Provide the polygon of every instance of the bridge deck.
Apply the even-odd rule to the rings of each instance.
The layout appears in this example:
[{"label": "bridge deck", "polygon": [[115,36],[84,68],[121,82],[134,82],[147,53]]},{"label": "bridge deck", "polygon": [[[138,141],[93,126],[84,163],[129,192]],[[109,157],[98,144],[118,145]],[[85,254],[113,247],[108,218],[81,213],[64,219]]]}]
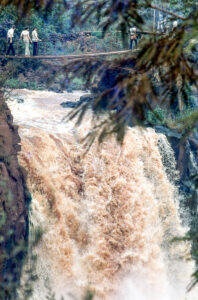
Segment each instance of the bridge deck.
[{"label": "bridge deck", "polygon": [[0,55],[0,59],[38,59],[73,59],[95,57],[110,56],[126,54],[132,53],[136,53],[139,51],[137,50],[124,50],[120,51],[104,52],[95,52],[83,54],[64,55],[56,56],[47,55],[45,56],[8,56]]}]

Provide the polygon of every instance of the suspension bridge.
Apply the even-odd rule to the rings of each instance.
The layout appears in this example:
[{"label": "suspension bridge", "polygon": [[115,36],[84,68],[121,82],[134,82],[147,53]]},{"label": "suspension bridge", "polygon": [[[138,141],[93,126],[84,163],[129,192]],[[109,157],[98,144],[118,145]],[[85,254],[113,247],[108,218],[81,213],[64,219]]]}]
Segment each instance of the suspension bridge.
[{"label": "suspension bridge", "polygon": [[135,50],[124,50],[118,51],[100,52],[84,53],[80,54],[64,55],[48,55],[30,56],[26,56],[18,55],[14,56],[0,55],[0,59],[11,59],[13,60],[18,59],[16,60],[24,59],[33,60],[31,59],[38,60],[64,60],[83,59],[95,57],[101,57],[114,56],[125,55],[133,53],[134,54],[138,52],[138,49]]},{"label": "suspension bridge", "polygon": [[[92,36],[92,32],[83,32],[79,33],[75,36],[63,35],[59,36],[59,35],[52,36],[47,40],[43,41],[39,43],[39,56],[24,56],[24,46],[22,42],[18,40],[14,43],[15,47],[16,56],[10,56],[4,55],[7,51],[7,43],[5,38],[0,38],[1,51],[0,54],[0,59],[14,59],[19,60],[24,59],[31,60],[29,59],[40,60],[64,60],[83,59],[95,57],[101,57],[120,56],[138,52],[138,50],[123,50],[123,45],[121,41],[121,31],[117,31],[112,33],[108,33],[104,39],[98,38],[96,36]],[[147,36],[150,35],[155,36],[159,36],[163,34],[158,32],[141,31],[137,31],[138,34]],[[102,33],[100,32],[93,32],[96,33]],[[3,47],[5,49],[2,51]]]}]

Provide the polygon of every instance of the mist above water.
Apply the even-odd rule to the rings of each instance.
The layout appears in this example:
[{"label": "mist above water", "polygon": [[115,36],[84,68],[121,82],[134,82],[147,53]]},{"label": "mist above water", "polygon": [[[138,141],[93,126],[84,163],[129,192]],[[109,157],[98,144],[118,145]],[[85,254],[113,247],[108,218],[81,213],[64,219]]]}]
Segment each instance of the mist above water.
[{"label": "mist above water", "polygon": [[[72,299],[71,295],[81,300],[87,289],[91,289],[96,294],[94,299],[123,300],[182,300],[187,299],[185,293],[192,271],[192,264],[184,262],[189,255],[189,244],[180,242],[171,242],[174,237],[184,236],[185,230],[180,223],[177,192],[167,173],[168,169],[164,167],[162,161],[163,149],[159,150],[159,140],[168,145],[164,151],[169,151],[167,157],[174,161],[173,153],[165,138],[161,135],[156,134],[154,130],[135,128],[128,129],[122,146],[118,145],[114,137],[108,138],[103,144],[99,145],[95,142],[88,153],[84,156],[84,148],[79,141],[91,127],[91,110],[87,115],[84,121],[80,127],[75,127],[73,121],[66,124],[61,120],[70,109],[63,109],[59,104],[65,100],[74,101],[79,100],[80,92],[69,94],[65,93],[58,95],[51,92],[29,91],[14,91],[9,102],[15,121],[19,126],[22,148],[20,155],[20,162],[28,172],[28,186],[32,195],[31,214],[31,229],[32,235],[37,225],[43,229],[43,236],[35,251],[38,256],[36,270],[39,278],[32,299],[44,299],[47,292],[46,285],[50,286],[60,300],[61,295],[68,299]],[[17,103],[16,99],[19,95],[25,99],[23,104]],[[171,172],[175,173],[172,166]]]}]

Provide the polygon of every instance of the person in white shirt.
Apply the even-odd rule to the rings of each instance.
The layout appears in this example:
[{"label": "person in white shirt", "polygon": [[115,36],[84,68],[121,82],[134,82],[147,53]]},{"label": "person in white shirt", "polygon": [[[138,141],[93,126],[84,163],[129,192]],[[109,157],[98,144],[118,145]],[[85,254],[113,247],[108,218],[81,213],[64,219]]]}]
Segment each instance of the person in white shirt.
[{"label": "person in white shirt", "polygon": [[132,27],[131,29],[130,27],[130,45],[129,49],[131,49],[132,51],[133,47],[133,41],[135,44],[137,50],[137,40],[138,36],[136,27]]},{"label": "person in white shirt", "polygon": [[176,21],[178,20],[174,21],[172,25],[174,31],[178,26],[178,21]]},{"label": "person in white shirt", "polygon": [[20,36],[20,40],[21,38],[24,42],[25,46],[25,56],[30,56],[29,43],[30,42],[32,43],[29,32],[29,28],[24,28],[26,29],[22,31]]},{"label": "person in white shirt", "polygon": [[11,50],[14,57],[15,55],[15,51],[13,43],[14,35],[15,28],[16,28],[14,24],[8,31],[7,34],[8,48],[6,54],[6,55],[10,55],[9,54]]},{"label": "person in white shirt", "polygon": [[34,28],[33,32],[32,30],[32,35],[33,49],[33,56],[37,56],[38,54],[38,42],[41,41],[38,36],[37,28]]}]

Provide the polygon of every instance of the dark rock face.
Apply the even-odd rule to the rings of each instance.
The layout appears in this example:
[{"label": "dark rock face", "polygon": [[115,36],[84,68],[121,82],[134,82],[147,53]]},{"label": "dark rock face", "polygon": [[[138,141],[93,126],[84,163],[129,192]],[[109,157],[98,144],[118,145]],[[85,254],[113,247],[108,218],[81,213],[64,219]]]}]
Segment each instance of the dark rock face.
[{"label": "dark rock face", "polygon": [[91,105],[91,102],[93,102],[93,98],[94,99],[92,95],[91,94],[87,94],[82,96],[81,96],[79,101],[73,102],[74,101],[70,101],[62,102],[60,105],[64,108],[75,108],[85,103],[87,103]]},{"label": "dark rock face", "polygon": [[136,59],[130,59],[129,60],[125,60],[120,66],[120,68],[111,68],[109,67],[105,69],[103,69],[103,74],[99,80],[91,90],[92,93],[95,94],[101,93],[105,91],[114,87],[119,80],[122,75],[124,77],[129,74],[127,68],[135,68]]},{"label": "dark rock face", "polygon": [[24,99],[20,98],[18,98],[16,99],[17,103],[20,103],[18,104],[23,103],[24,103]]},{"label": "dark rock face", "polygon": [[3,95],[0,95],[1,100],[0,103],[0,299],[16,299],[15,294],[18,283],[19,282],[23,259],[26,252],[26,248],[28,233],[28,194],[25,185],[25,175],[20,167],[18,163],[17,154],[20,149],[20,144],[19,146],[20,139],[18,134],[17,127],[13,125],[13,120],[10,112],[6,104],[3,99]]}]

